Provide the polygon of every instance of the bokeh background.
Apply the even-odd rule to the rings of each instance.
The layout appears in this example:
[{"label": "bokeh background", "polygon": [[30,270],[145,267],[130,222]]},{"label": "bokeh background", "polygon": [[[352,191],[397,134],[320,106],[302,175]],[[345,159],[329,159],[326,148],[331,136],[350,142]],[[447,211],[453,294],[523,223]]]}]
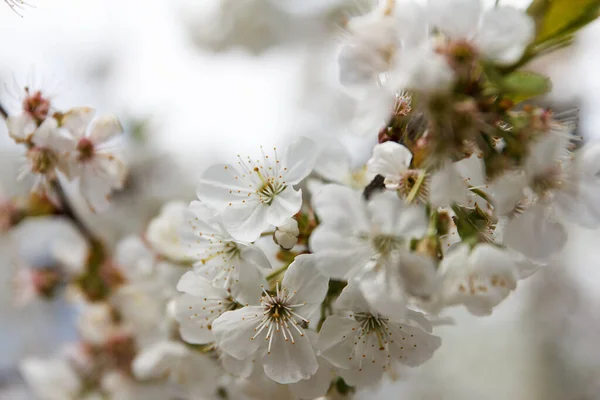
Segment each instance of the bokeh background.
[{"label": "bokeh background", "polygon": [[[100,113],[117,113],[128,131],[127,157],[132,169],[132,179],[124,192],[115,196],[115,206],[101,216],[86,215],[87,222],[111,243],[127,233],[140,233],[163,202],[173,199],[192,200],[195,183],[205,165],[268,145],[282,145],[298,134],[309,136],[326,146],[328,138],[341,136],[352,145],[358,162],[367,158],[371,142],[353,137],[353,128],[347,122],[355,104],[340,88],[336,76],[335,46],[341,34],[340,24],[350,13],[345,5],[325,13],[314,13],[315,0],[282,0],[279,9],[267,0],[30,0],[18,15],[0,2],[0,101],[9,111],[17,112],[24,85],[50,93],[57,107],[92,106]],[[433,359],[418,369],[397,370],[397,380],[387,382],[380,390],[358,393],[358,399],[489,400],[600,400],[600,233],[572,227],[568,246],[557,261],[526,281],[488,318],[476,318],[459,309],[448,314],[457,323],[437,329],[444,343]],[[60,344],[73,339],[76,310],[66,297],[49,302],[37,300],[23,307],[15,307],[14,275],[20,264],[44,266],[65,249],[76,251],[75,236],[69,226],[49,219],[27,223],[0,239],[0,400],[33,399],[22,383],[16,367],[22,356],[52,354]],[[532,68],[544,71],[554,79],[554,89],[545,101],[558,109],[579,108],[580,114],[579,134],[587,140],[600,139],[600,24],[594,23],[580,33],[575,46],[536,63]],[[0,123],[0,197],[27,192],[27,183],[16,183],[16,172],[22,160],[21,149],[8,138],[5,127]],[[501,3],[526,7],[528,0],[506,0]]]}]

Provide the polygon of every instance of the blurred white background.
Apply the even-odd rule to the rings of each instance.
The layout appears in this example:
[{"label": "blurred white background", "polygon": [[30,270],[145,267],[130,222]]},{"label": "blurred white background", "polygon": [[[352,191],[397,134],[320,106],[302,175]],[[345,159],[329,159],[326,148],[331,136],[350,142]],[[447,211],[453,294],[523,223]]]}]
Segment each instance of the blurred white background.
[{"label": "blurred white background", "polygon": [[[133,120],[148,120],[151,149],[133,150],[129,158],[138,164],[140,173],[167,174],[168,181],[150,178],[138,189],[157,203],[175,197],[190,201],[195,181],[205,164],[257,148],[259,144],[280,145],[299,133],[325,142],[327,136],[351,133],[343,121],[352,108],[337,86],[335,68],[335,29],[319,23],[299,28],[267,12],[240,19],[247,30],[232,26],[233,20],[215,16],[215,0],[30,0],[33,7],[22,9],[22,18],[0,3],[0,101],[12,111],[18,110],[20,90],[27,85],[50,92],[58,107],[93,106],[100,112],[115,112],[131,129]],[[574,230],[562,260],[524,283],[490,318],[477,319],[460,310],[453,313],[457,325],[438,328],[445,344],[432,360],[419,369],[398,371],[398,381],[388,383],[378,392],[360,394],[358,398],[471,400],[488,399],[600,399],[600,318],[595,311],[600,305],[600,249],[596,244],[598,232]],[[0,240],[0,373],[0,399],[28,398],[19,386],[15,365],[25,354],[51,354],[58,344],[73,338],[72,321],[73,312],[66,301],[35,302],[20,310],[12,307],[14,260],[25,253],[29,263],[43,263],[48,254],[35,250],[46,248],[48,239],[69,234],[64,226],[35,234],[24,229]],[[581,107],[580,133],[590,140],[600,137],[600,78],[600,26],[593,24],[582,33],[575,47],[535,67],[550,73],[555,82],[550,101],[562,107]],[[19,163],[19,150],[0,127],[0,190],[9,195],[20,190],[14,181],[14,167]],[[108,235],[140,231],[141,225],[125,223],[116,230],[109,225],[132,210],[147,217],[148,213],[126,199],[108,217],[89,219]],[[266,49],[252,47],[252,35],[284,38]],[[227,32],[241,29],[243,38],[232,41]],[[328,31],[330,41],[316,40]],[[529,1],[502,1],[522,6]],[[26,241],[27,251],[14,245]],[[307,31],[317,32],[314,37],[305,37]],[[177,164],[178,170],[165,168]]]}]

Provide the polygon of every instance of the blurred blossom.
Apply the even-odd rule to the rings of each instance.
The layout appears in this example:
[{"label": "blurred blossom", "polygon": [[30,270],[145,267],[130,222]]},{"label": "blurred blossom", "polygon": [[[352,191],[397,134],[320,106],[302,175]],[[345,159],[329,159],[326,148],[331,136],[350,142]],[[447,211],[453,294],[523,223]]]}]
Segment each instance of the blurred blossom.
[{"label": "blurred blossom", "polygon": [[[24,383],[30,394],[43,400],[284,399],[491,399],[595,399],[600,355],[594,348],[599,325],[593,306],[598,301],[594,233],[600,225],[600,144],[595,139],[596,63],[592,45],[597,37],[598,0],[582,0],[576,8],[566,0],[545,1],[491,0],[168,0],[26,2],[5,0],[2,32],[9,40],[1,44],[0,146],[0,272],[10,290],[0,291],[0,350],[3,354],[0,398],[21,396],[3,389]],[[24,78],[29,62],[35,70]]]}]

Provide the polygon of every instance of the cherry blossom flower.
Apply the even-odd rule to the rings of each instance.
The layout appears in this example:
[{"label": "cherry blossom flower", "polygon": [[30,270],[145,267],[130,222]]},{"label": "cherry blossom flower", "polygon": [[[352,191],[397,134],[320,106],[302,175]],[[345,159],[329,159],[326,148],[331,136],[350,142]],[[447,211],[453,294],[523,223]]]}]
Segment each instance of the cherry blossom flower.
[{"label": "cherry blossom flower", "polygon": [[519,60],[534,36],[535,28],[533,20],[523,11],[510,6],[501,6],[488,9],[484,11],[482,0],[429,0],[428,4],[427,13],[431,25],[439,30],[453,40],[467,40],[473,43],[477,49],[484,57],[501,65],[510,65]]},{"label": "cherry blossom flower", "polygon": [[279,226],[299,211],[302,203],[301,190],[295,190],[292,186],[297,184],[311,172],[314,166],[317,154],[314,142],[302,136],[289,146],[284,157],[280,161],[275,147],[271,156],[263,153],[262,159],[254,160],[249,157],[245,159],[239,156],[238,167],[220,164],[208,168],[202,176],[197,193],[201,201],[218,211],[228,232],[236,239],[246,241],[256,240],[270,225]]},{"label": "cherry blossom flower", "polygon": [[47,359],[35,358],[27,358],[22,361],[20,365],[21,374],[28,385],[41,400],[60,400],[77,398],[82,387],[83,383],[72,366],[65,357],[56,357]]},{"label": "cherry blossom flower", "polygon": [[132,364],[133,372],[137,379],[147,380],[168,378],[168,381],[178,385],[179,392],[195,396],[210,395],[216,392],[218,382],[219,370],[212,360],[205,355],[191,350],[180,342],[164,340],[145,348],[137,355]]},{"label": "cherry blossom flower", "polygon": [[406,184],[407,177],[414,178],[409,169],[412,159],[412,154],[409,149],[398,143],[389,141],[381,144],[377,144],[373,149],[373,154],[367,164],[369,172],[374,175],[380,175],[384,177],[384,183],[388,189],[401,190]]},{"label": "cherry blossom flower", "polygon": [[274,381],[284,384],[294,383],[309,378],[317,372],[318,364],[312,345],[306,334],[305,327],[318,309],[326,294],[328,287],[328,279],[319,273],[314,264],[314,257],[310,255],[297,256],[287,270],[281,283],[277,283],[274,293],[265,292],[259,303],[255,303],[240,309],[226,312],[213,322],[213,331],[218,346],[232,357],[241,360],[253,357],[263,366],[265,374]]},{"label": "cherry blossom flower", "polygon": [[123,130],[117,118],[113,116],[107,116],[101,117],[92,122],[95,110],[88,108],[83,107],[71,109],[61,117],[61,126],[73,135],[72,146],[67,155],[69,160],[69,169],[68,174],[70,178],[79,178],[79,185],[81,193],[92,211],[99,212],[106,210],[109,205],[110,195],[114,190],[122,188],[127,172],[126,166],[117,153],[118,148],[116,141]]},{"label": "cherry blossom flower", "polygon": [[58,123],[55,118],[47,118],[30,136],[28,140],[33,144],[28,149],[26,155],[27,163],[21,170],[18,178],[22,179],[29,174],[34,174],[35,180],[32,190],[39,190],[47,187],[50,181],[57,179],[57,172],[68,173],[68,165],[62,155],[71,147],[71,139],[65,131],[59,128]]},{"label": "cherry blossom flower", "polygon": [[597,201],[600,197],[600,175],[599,171],[600,161],[600,145],[597,143],[590,143],[581,148],[574,157],[565,174],[561,190],[556,192],[553,202],[557,210],[557,214],[563,218],[588,228],[596,228],[600,223],[600,203]]},{"label": "cherry blossom flower", "polygon": [[189,260],[184,247],[181,241],[179,230],[185,219],[185,215],[187,208],[187,203],[175,201],[167,203],[163,206],[158,216],[153,219],[149,224],[145,233],[145,237],[154,251],[167,258],[174,261],[185,262]]},{"label": "cherry blossom flower", "polygon": [[426,270],[431,269],[431,263],[422,258],[410,257],[408,247],[411,239],[421,237],[425,232],[427,224],[425,210],[420,206],[408,206],[393,193],[376,194],[369,203],[364,202],[360,193],[339,185],[327,185],[314,199],[314,206],[321,222],[310,237],[310,247],[316,256],[317,265],[322,272],[333,279],[360,281],[361,290],[371,305],[380,312],[394,314],[403,312],[406,300],[403,276],[406,271],[422,268]]},{"label": "cherry blossom flower", "polygon": [[441,300],[445,306],[463,304],[472,314],[480,316],[491,314],[493,308],[503,301],[516,286],[519,275],[518,267],[509,253],[491,244],[478,244],[471,250],[467,244],[460,244],[447,254],[440,265],[439,272],[442,277]]},{"label": "cherry blossom flower", "polygon": [[344,311],[341,315],[332,315],[326,319],[319,334],[318,343],[320,354],[338,368],[340,374],[348,384],[355,386],[373,385],[380,381],[384,373],[398,363],[413,367],[417,366],[430,359],[441,343],[440,338],[431,334],[432,326],[422,314],[409,310],[404,319],[396,319],[381,315],[370,306],[361,294],[361,290],[355,285],[349,284],[342,292],[336,303],[336,307]]},{"label": "cherry blossom flower", "polygon": [[[211,282],[193,271],[189,271],[183,275],[177,285],[177,289],[184,293],[175,299],[175,317],[179,323],[179,327],[182,338],[187,342],[197,344],[209,343],[215,340],[212,331],[213,321],[227,311],[234,310],[248,304],[255,304],[260,302],[260,292],[256,291],[245,293],[238,286],[234,286],[235,297],[230,291],[222,288],[214,287]],[[246,288],[253,285],[260,289],[261,285],[267,282],[263,279],[245,283]]]},{"label": "cherry blossom flower", "polygon": [[[301,380],[295,383],[284,385],[278,384],[267,376],[262,368],[254,368],[257,359],[251,357],[244,360],[239,360],[224,353],[221,356],[222,364],[225,370],[234,376],[238,378],[237,384],[240,385],[243,391],[252,398],[260,399],[267,398],[284,398],[294,400],[319,398],[327,393],[331,384],[332,378],[336,376],[335,368],[324,358],[317,355],[318,370],[310,378]],[[306,329],[305,333],[308,337],[316,352],[317,337],[317,333]]]},{"label": "cherry blossom flower", "polygon": [[236,240],[228,233],[219,216],[212,210],[202,203],[194,200],[189,207],[186,220],[181,229],[182,244],[186,250],[188,256],[195,261],[194,267],[196,272],[212,282],[215,287],[231,290],[235,284],[236,289],[254,293],[259,296],[261,292],[260,286],[254,284],[262,279],[261,269],[270,269],[271,265],[262,251],[255,245]]}]

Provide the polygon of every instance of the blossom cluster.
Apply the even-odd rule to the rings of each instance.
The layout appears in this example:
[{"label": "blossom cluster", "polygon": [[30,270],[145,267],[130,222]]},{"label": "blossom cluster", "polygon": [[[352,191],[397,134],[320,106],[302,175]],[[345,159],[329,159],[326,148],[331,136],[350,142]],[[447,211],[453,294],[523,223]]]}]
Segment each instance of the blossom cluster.
[{"label": "blossom cluster", "polygon": [[307,137],[296,137],[285,150],[262,146],[258,157],[240,155],[229,163],[213,165],[200,173],[196,201],[167,203],[141,236],[126,237],[112,250],[79,220],[62,187],[74,180],[93,212],[107,209],[110,193],[124,186],[127,172],[113,141],[123,130],[114,116],[92,120],[93,111],[83,107],[60,113],[42,93],[26,91],[21,114],[6,119],[10,136],[27,149],[24,172],[36,175],[34,194],[27,204],[9,202],[0,208],[0,228],[9,229],[27,217],[42,214],[59,214],[72,221],[87,240],[83,256],[71,263],[65,261],[60,274],[34,272],[31,291],[48,296],[66,278],[83,305],[77,327],[81,340],[50,359],[27,359],[22,364],[23,375],[43,399],[277,398],[304,399],[351,395],[356,389],[378,385],[402,366],[416,367],[430,360],[442,344],[433,327],[448,322],[443,313],[450,307],[462,306],[475,316],[488,316],[526,278],[553,260],[567,242],[566,222],[592,228],[600,225],[600,145],[579,143],[573,113],[559,114],[537,104],[535,99],[551,90],[548,77],[526,69],[529,61],[570,43],[573,31],[591,21],[573,12],[558,22],[551,20],[566,2],[536,2],[527,11],[501,5],[486,9],[480,0],[430,0],[426,6],[408,1],[386,0],[364,14],[347,19],[339,51],[339,81],[358,105],[351,129],[375,143],[366,162],[356,164],[345,142],[336,139],[323,148]]}]

